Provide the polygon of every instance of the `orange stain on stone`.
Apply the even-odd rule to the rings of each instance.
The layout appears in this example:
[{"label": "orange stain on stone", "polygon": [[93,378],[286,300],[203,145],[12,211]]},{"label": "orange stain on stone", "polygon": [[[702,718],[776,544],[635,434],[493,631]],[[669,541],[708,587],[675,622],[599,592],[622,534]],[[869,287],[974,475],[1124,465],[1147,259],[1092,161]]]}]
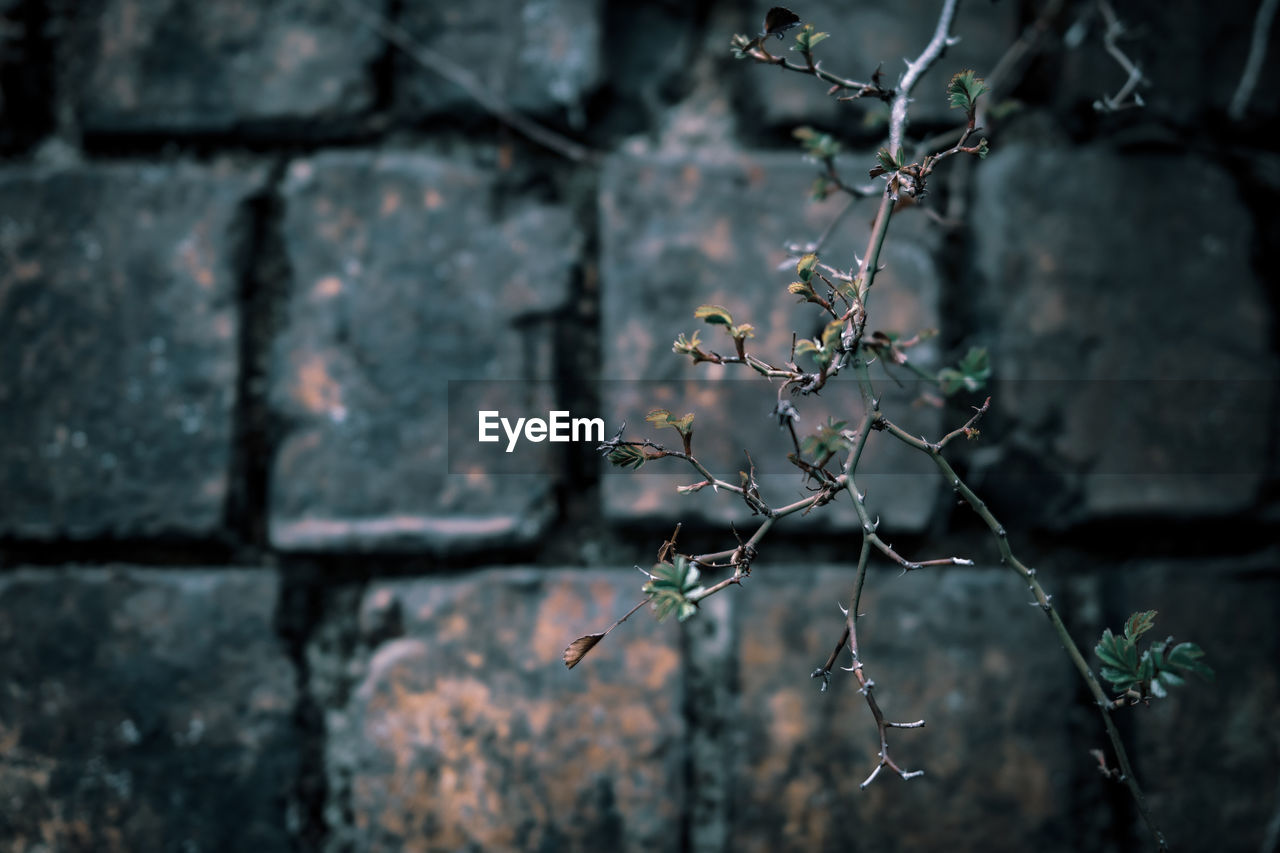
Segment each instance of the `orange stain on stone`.
[{"label": "orange stain on stone", "polygon": [[700,247],[705,255],[715,261],[723,262],[729,259],[733,253],[733,246],[729,221],[726,216],[716,220],[712,227],[700,240]]},{"label": "orange stain on stone", "polygon": [[312,297],[318,300],[326,300],[338,296],[343,291],[344,287],[342,280],[338,276],[330,275],[318,279],[312,289]]},{"label": "orange stain on stone", "polygon": [[531,667],[549,664],[560,660],[564,649],[573,639],[584,634],[603,629],[604,625],[598,626],[587,624],[587,604],[572,584],[562,583],[551,588],[548,594],[540,604],[532,640],[533,660],[526,659],[526,666]]},{"label": "orange stain on stone", "polygon": [[308,412],[319,415],[328,414],[343,407],[341,386],[330,374],[324,358],[318,352],[307,356],[298,369],[297,380],[294,390],[294,396]]},{"label": "orange stain on stone", "polygon": [[393,189],[383,194],[380,207],[380,214],[385,217],[395,213],[401,205],[401,194]]}]

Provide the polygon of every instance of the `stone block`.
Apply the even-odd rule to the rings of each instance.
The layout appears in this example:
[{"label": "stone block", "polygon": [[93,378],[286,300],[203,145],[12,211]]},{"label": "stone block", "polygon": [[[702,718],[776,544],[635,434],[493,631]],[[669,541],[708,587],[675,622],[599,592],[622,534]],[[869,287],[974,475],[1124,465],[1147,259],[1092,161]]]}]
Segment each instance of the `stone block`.
[{"label": "stone block", "polygon": [[[785,460],[793,445],[771,416],[778,387],[742,365],[696,365],[670,350],[677,335],[697,332],[708,349],[731,355],[734,345],[722,329],[693,318],[695,308],[707,302],[727,307],[737,323],[750,322],[756,328],[747,350],[772,363],[786,364],[794,336],[811,337],[821,332],[823,315],[812,305],[801,305],[786,289],[796,274],[786,244],[814,240],[842,210],[841,198],[812,203],[806,196],[816,170],[798,156],[760,153],[719,161],[662,157],[616,157],[605,166],[600,197],[602,225],[603,402],[610,436],[626,420],[628,438],[646,437],[677,448],[681,441],[673,430],[654,431],[643,419],[651,408],[664,407],[679,415],[694,411],[694,453],[720,478],[736,483],[738,470],[747,468],[744,448],[755,462],[765,498],[776,508],[805,496],[800,473]],[[939,239],[934,226],[916,209],[896,215],[881,257],[887,269],[878,277],[869,302],[869,329],[910,334],[940,324],[937,306],[942,277],[934,258]],[[744,520],[751,514],[741,500],[729,494],[676,495],[674,487],[702,479],[686,463],[662,459],[635,472],[608,468],[602,484],[605,512],[615,518]],[[938,481],[929,460],[882,434],[872,435],[858,482],[887,526],[906,531],[923,529],[933,512]],[[851,374],[841,374],[817,396],[790,398],[800,413],[799,434],[810,435],[830,417],[856,424],[863,411]],[[839,269],[850,269],[864,249],[877,201],[868,198],[848,215],[824,248],[823,260]],[[911,406],[916,390],[905,373],[905,390],[884,378],[885,409],[914,433],[937,435],[941,425],[937,410]],[[787,522],[846,530],[858,521],[850,506],[837,504],[803,518],[789,517]],[[930,343],[912,351],[913,358],[936,368],[936,351]]]},{"label": "stone block", "polygon": [[[351,119],[373,105],[374,89],[369,67],[385,49],[380,37],[339,4],[319,4],[303,0],[288,0],[266,4],[237,0],[207,3],[184,0],[96,0],[75,5],[62,58],[83,129],[95,133],[209,133],[289,123],[311,126]],[[386,13],[386,0],[362,4],[373,13]]]},{"label": "stone block", "polygon": [[[566,109],[574,122],[581,121],[583,100],[602,82],[602,0],[528,0],[517,5],[499,0],[476,0],[460,4],[407,4],[399,21],[421,46],[471,74],[489,92],[518,111],[544,114]],[[396,58],[399,100],[403,109],[415,115],[439,116],[482,112],[472,95],[403,56]]]},{"label": "stone block", "polygon": [[[936,0],[919,0],[873,5],[847,0],[836,0],[811,9],[804,21],[832,36],[815,48],[815,56],[826,70],[860,82],[868,82],[878,66],[883,66],[882,85],[893,89],[906,67],[905,60],[918,57],[933,36],[941,3]],[[841,103],[828,93],[829,84],[810,76],[744,62],[734,68],[748,106],[743,121],[787,128],[811,123],[857,135],[874,118],[887,119],[889,106],[873,98]],[[1016,4],[986,2],[961,5],[952,32],[960,38],[916,84],[909,121],[927,126],[963,126],[962,112],[950,109],[945,91],[948,80],[956,73],[970,68],[985,77],[1019,34]],[[768,51],[803,64],[801,54],[792,50],[795,30],[781,40],[769,39]],[[742,32],[758,33],[768,4],[763,4],[755,18],[742,24]]]},{"label": "stone block", "polygon": [[329,768],[333,793],[347,786],[354,833],[362,850],[517,849],[674,850],[680,834],[684,727],[681,714],[679,628],[639,612],[601,642],[574,670],[565,670],[561,651],[577,636],[604,629],[640,599],[638,574],[627,572],[504,569],[472,573],[464,578],[379,581],[367,590],[360,614],[362,638],[372,651],[346,706],[329,712]]},{"label": "stone block", "polygon": [[[307,550],[377,547],[481,547],[532,541],[541,533],[555,508],[548,498],[561,469],[554,464],[555,445],[531,445],[532,473],[510,474],[480,467],[455,470],[448,448],[476,442],[477,408],[544,410],[554,369],[548,325],[525,320],[545,316],[565,303],[582,241],[566,209],[528,201],[512,202],[496,217],[492,174],[463,163],[417,154],[347,152],[294,163],[285,181],[284,241],[294,281],[286,321],[271,362],[271,400],[288,427],[274,462],[270,490],[271,540],[278,548]],[[450,413],[450,381],[475,389],[469,414]]]},{"label": "stone block", "polygon": [[[734,600],[739,648],[736,772],[729,850],[756,850],[927,849],[1078,850],[1071,806],[1073,777],[1090,770],[1087,749],[1070,741],[1076,675],[1041,612],[1027,605],[1026,587],[1009,572],[979,569],[928,570],[907,575],[873,566],[860,604],[860,657],[887,721],[925,721],[925,728],[889,730],[889,755],[906,770],[924,770],[925,776],[905,781],[887,768],[865,789],[858,788],[878,763],[879,744],[874,720],[852,674],[836,670],[825,694],[809,673],[824,663],[842,633],[843,617],[836,603],[849,605],[856,569],[799,565],[760,567]],[[847,647],[838,665],[851,664]]]},{"label": "stone block", "polygon": [[[1072,150],[1015,143],[996,150],[978,170],[974,213],[975,259],[983,289],[970,298],[979,322],[974,341],[991,347],[997,416],[1016,420],[1006,447],[1023,446],[1072,493],[1056,522],[1128,513],[1233,514],[1251,505],[1264,479],[1280,374],[1270,348],[1271,311],[1264,288],[1249,263],[1254,228],[1228,174],[1217,165],[1192,154],[1123,154],[1099,145]],[[1023,505],[1027,496],[1002,490],[999,453],[989,461],[994,498]],[[1048,504],[1064,496],[1045,493],[1036,498]]]},{"label": "stone block", "polygon": [[246,849],[283,852],[292,849],[286,812],[297,772],[298,746],[292,727],[296,676],[273,630],[279,583],[272,572],[246,570],[148,570],[120,567],[76,570],[20,569],[0,576],[0,796],[5,816],[0,821],[0,846],[10,850],[106,851]]},{"label": "stone block", "polygon": [[261,185],[261,176],[221,167],[112,165],[78,167],[63,171],[8,169],[0,177],[0,363],[0,477],[7,486],[0,498],[0,535],[35,538],[163,535],[210,536],[221,526],[228,487],[238,359],[237,285],[246,222],[242,205]]}]

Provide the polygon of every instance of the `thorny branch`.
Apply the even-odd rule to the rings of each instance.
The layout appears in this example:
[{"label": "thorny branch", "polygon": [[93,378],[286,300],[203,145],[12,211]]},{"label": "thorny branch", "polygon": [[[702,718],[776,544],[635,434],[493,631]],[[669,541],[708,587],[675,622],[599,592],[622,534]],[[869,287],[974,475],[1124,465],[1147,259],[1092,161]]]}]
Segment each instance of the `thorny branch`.
[{"label": "thorny branch", "polygon": [[[958,0],[945,0],[933,37],[919,57],[910,62],[896,90],[886,93],[876,80],[876,93],[891,100],[888,154],[896,171],[885,165],[878,174],[889,174],[864,254],[857,265],[847,309],[836,319],[844,325],[834,363],[808,375],[791,362],[781,369],[745,352],[743,340],[734,337],[738,356],[727,358],[700,350],[690,342],[682,351],[699,361],[746,364],[768,378],[782,378],[793,393],[812,393],[843,368],[853,369],[865,409],[860,425],[848,435],[850,446],[839,475],[826,470],[829,454],[815,465],[801,460],[798,452],[792,456],[816,491],[805,499],[771,510],[751,478],[740,488],[713,477],[687,450],[684,454],[664,450],[648,442],[622,442],[620,432],[613,445],[638,444],[689,461],[706,479],[691,490],[710,485],[742,494],[754,511],[758,505],[765,517],[751,537],[732,549],[687,557],[695,567],[732,569],[730,576],[687,595],[693,605],[730,586],[739,585],[749,573],[766,533],[784,516],[826,504],[848,490],[861,524],[861,541],[855,585],[840,639],[825,664],[811,674],[825,684],[846,645],[853,659],[850,667],[875,721],[879,738],[879,762],[861,786],[867,787],[886,766],[907,780],[924,772],[903,770],[889,755],[887,729],[923,727],[924,721],[896,723],[886,721],[873,696],[874,683],[866,673],[858,643],[859,605],[873,548],[907,571],[938,565],[973,565],[972,561],[958,556],[914,562],[902,556],[878,536],[879,519],[872,519],[853,478],[871,431],[883,431],[930,458],[953,490],[979,515],[995,537],[1001,560],[1026,582],[1035,606],[1041,609],[1096,702],[1118,763],[1118,778],[1126,784],[1159,848],[1168,849],[1140,788],[1110,712],[1113,707],[1034,572],[1014,555],[1004,527],[943,456],[943,451],[955,438],[976,436],[976,424],[990,408],[989,397],[964,424],[934,442],[909,434],[882,413],[864,355],[884,352],[884,341],[864,341],[867,296],[880,269],[879,258],[900,189],[914,195],[934,164],[957,153],[980,153],[964,145],[976,130],[975,96],[969,100],[966,126],[950,147],[907,168],[901,155],[911,91],[920,78],[954,40],[950,32]],[[847,89],[867,86],[823,72],[806,49],[806,65],[801,67],[766,52],[763,38],[736,37],[734,46],[746,56],[793,71],[807,73]],[[1106,0],[1097,0],[1108,22],[1107,47],[1130,74],[1129,82],[1105,104],[1112,110],[1133,95],[1143,77],[1115,44],[1123,30]],[[1055,1],[1023,38],[1025,54],[1060,9]],[[795,407],[782,400],[774,412],[787,427]],[[913,186],[902,177],[912,167],[920,183]],[[663,555],[674,550],[674,534],[663,550]],[[816,301],[829,313],[834,313],[830,302]],[[792,430],[793,445],[800,446]]]}]

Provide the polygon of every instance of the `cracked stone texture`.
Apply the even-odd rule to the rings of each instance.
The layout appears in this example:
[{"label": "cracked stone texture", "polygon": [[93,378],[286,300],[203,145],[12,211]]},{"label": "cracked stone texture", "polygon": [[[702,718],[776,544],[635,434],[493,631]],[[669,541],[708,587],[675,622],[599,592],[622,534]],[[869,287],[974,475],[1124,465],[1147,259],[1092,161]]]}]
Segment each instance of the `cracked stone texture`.
[{"label": "cracked stone texture", "polygon": [[[835,603],[848,604],[857,569],[799,565],[759,568],[734,602],[739,637],[737,745],[731,756],[738,774],[728,850],[842,850],[853,844],[870,849],[949,849],[960,839],[982,839],[982,849],[1071,850],[1082,829],[1072,817],[1072,775],[1090,771],[1088,758],[1068,732],[1076,677],[1041,613],[1027,605],[1027,591],[1009,572],[984,569],[931,570],[907,574],[873,565],[860,607],[859,644],[865,671],[876,683],[874,695],[887,720],[907,722],[925,719],[925,728],[889,731],[889,754],[906,770],[924,769],[926,775],[905,782],[887,768],[864,791],[858,788],[876,766],[879,747],[874,721],[851,673],[834,671],[829,690],[824,694],[809,673],[824,663],[841,634],[844,618]],[[992,833],[991,815],[1000,815],[998,833]],[[851,664],[847,647],[838,666]]]},{"label": "cracked stone texture", "polygon": [[[834,0],[806,11],[793,7],[817,30],[831,35],[815,48],[815,56],[825,70],[859,82],[869,82],[878,65],[883,65],[882,86],[893,88],[906,68],[905,60],[918,56],[932,38],[941,4],[935,0],[919,0],[873,5],[847,0]],[[744,122],[786,127],[814,123],[829,128],[846,128],[854,131],[879,116],[883,128],[889,106],[873,98],[841,103],[827,93],[830,85],[813,77],[744,61],[734,65],[735,84],[744,89]],[[985,77],[1019,34],[1017,4],[982,2],[962,5],[952,32],[961,39],[916,84],[910,118],[914,125],[963,125],[963,114],[949,108],[945,88],[951,75],[968,68]],[[803,64],[802,54],[789,50],[794,43],[795,29],[779,40],[771,37],[766,44],[770,53]],[[759,32],[768,3],[752,7],[759,13],[742,22],[738,31],[753,35]]]},{"label": "cracked stone texture", "polygon": [[680,835],[684,724],[681,712],[679,628],[640,612],[607,637],[571,671],[563,667],[561,652],[575,636],[605,629],[640,598],[636,576],[626,572],[496,569],[454,578],[378,581],[369,587],[360,608],[360,636],[369,655],[345,706],[328,711],[328,760],[333,796],[348,798],[354,825],[348,828],[364,850],[511,849],[669,849]]},{"label": "cracked stone texture", "polygon": [[[776,401],[776,387],[749,370],[732,365],[696,365],[670,351],[676,335],[697,332],[705,348],[731,355],[734,344],[722,330],[694,318],[694,309],[705,302],[726,306],[738,323],[749,322],[756,328],[747,350],[778,365],[790,358],[793,331],[808,337],[821,331],[821,315],[785,290],[796,274],[784,245],[815,239],[844,206],[841,198],[811,203],[807,192],[816,170],[798,156],[758,153],[717,161],[666,156],[614,157],[605,165],[599,201],[602,220],[602,317],[605,344],[602,395],[608,435],[626,420],[628,438],[647,437],[678,449],[680,440],[673,430],[656,431],[643,420],[650,408],[664,407],[679,415],[694,411],[694,453],[719,477],[735,483],[747,449],[756,465],[763,494],[776,507],[805,497],[798,473],[785,461],[792,443],[768,415]],[[897,215],[881,256],[885,267],[870,297],[870,329],[910,333],[939,326],[938,301],[942,278],[933,256],[939,244],[936,229],[916,210]],[[604,467],[604,511],[613,518],[670,520],[694,517],[742,521],[751,515],[741,500],[730,494],[677,495],[674,487],[702,479],[686,464],[666,459],[634,472]],[[871,437],[858,483],[889,529],[921,530],[932,516],[939,482],[929,459],[877,433]],[[798,432],[804,437],[830,417],[856,422],[862,405],[849,375],[832,381],[819,397],[791,397],[801,414]],[[871,198],[856,206],[826,246],[822,258],[837,268],[848,269],[865,247],[876,202]],[[915,390],[883,379],[884,407],[912,433],[939,434],[938,410],[912,406]],[[851,507],[839,505],[789,522],[845,531],[858,523]],[[912,357],[926,365],[937,362],[933,345],[912,349]]]},{"label": "cracked stone texture", "polygon": [[[1119,513],[1235,514],[1251,506],[1267,474],[1262,460],[1273,437],[1279,370],[1270,349],[1271,307],[1250,262],[1254,227],[1225,170],[1197,155],[1176,153],[1131,155],[1100,145],[1071,150],[1017,143],[997,149],[976,172],[975,256],[982,289],[972,298],[979,324],[974,341],[991,347],[997,416],[1012,419],[1012,436],[1001,446],[1023,449],[1024,463],[1059,481],[1060,494],[1040,494],[1045,502],[1063,498],[1057,520],[1098,518]],[[1005,480],[999,455],[990,464],[991,496],[1007,505],[1026,502],[1015,480]]]},{"label": "cracked stone texture", "polygon": [[248,570],[113,569],[19,569],[0,576],[0,790],[0,847],[9,850],[105,851],[247,849],[278,852],[292,849],[285,813],[297,773],[298,743],[292,722],[296,676],[273,630],[279,583],[272,572]]},{"label": "cracked stone texture", "polygon": [[[603,81],[602,0],[527,0],[519,5],[499,0],[474,0],[458,4],[405,4],[399,23],[422,47],[469,74],[490,93],[517,110],[541,114],[566,109],[575,125],[582,121],[582,102]],[[438,116],[480,112],[476,100],[459,87],[403,56],[396,56],[397,90],[402,109],[412,115]]]},{"label": "cracked stone texture", "polygon": [[238,353],[237,278],[245,222],[241,206],[261,185],[261,176],[221,167],[105,165],[75,167],[64,171],[0,169],[0,334],[0,477],[7,485],[0,497],[0,535],[36,538],[163,535],[210,536],[220,528],[229,485]]},{"label": "cracked stone texture", "polygon": [[[374,91],[368,66],[384,51],[383,41],[368,27],[358,22],[340,5],[294,0],[264,4],[234,0],[206,3],[183,0],[96,0],[76,4],[62,56],[81,124],[86,131],[103,133],[230,132],[247,125],[307,122],[314,129],[318,123],[351,118],[372,106]],[[378,15],[386,12],[385,0],[360,4]]]},{"label": "cracked stone texture", "polygon": [[[532,541],[542,534],[555,505],[548,500],[560,470],[555,444],[525,444],[517,455],[526,465],[521,474],[461,461],[464,446],[476,446],[477,410],[489,409],[524,415],[550,408],[554,360],[545,319],[565,303],[582,241],[567,209],[530,201],[510,202],[495,216],[494,174],[459,161],[408,153],[344,152],[296,162],[285,179],[283,239],[294,279],[285,324],[272,356],[270,400],[288,427],[273,463],[270,500],[270,539],[278,548],[310,550],[377,547],[463,548]],[[451,396],[450,381],[466,385],[468,409]]]}]

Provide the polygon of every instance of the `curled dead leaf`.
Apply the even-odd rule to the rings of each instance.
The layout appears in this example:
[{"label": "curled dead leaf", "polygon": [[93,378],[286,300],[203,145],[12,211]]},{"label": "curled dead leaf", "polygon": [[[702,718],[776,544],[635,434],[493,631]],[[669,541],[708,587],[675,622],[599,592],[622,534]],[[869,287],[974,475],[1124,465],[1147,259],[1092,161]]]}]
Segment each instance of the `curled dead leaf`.
[{"label": "curled dead leaf", "polygon": [[606,632],[584,635],[574,641],[564,650],[563,659],[566,667],[571,669],[603,638]]}]

